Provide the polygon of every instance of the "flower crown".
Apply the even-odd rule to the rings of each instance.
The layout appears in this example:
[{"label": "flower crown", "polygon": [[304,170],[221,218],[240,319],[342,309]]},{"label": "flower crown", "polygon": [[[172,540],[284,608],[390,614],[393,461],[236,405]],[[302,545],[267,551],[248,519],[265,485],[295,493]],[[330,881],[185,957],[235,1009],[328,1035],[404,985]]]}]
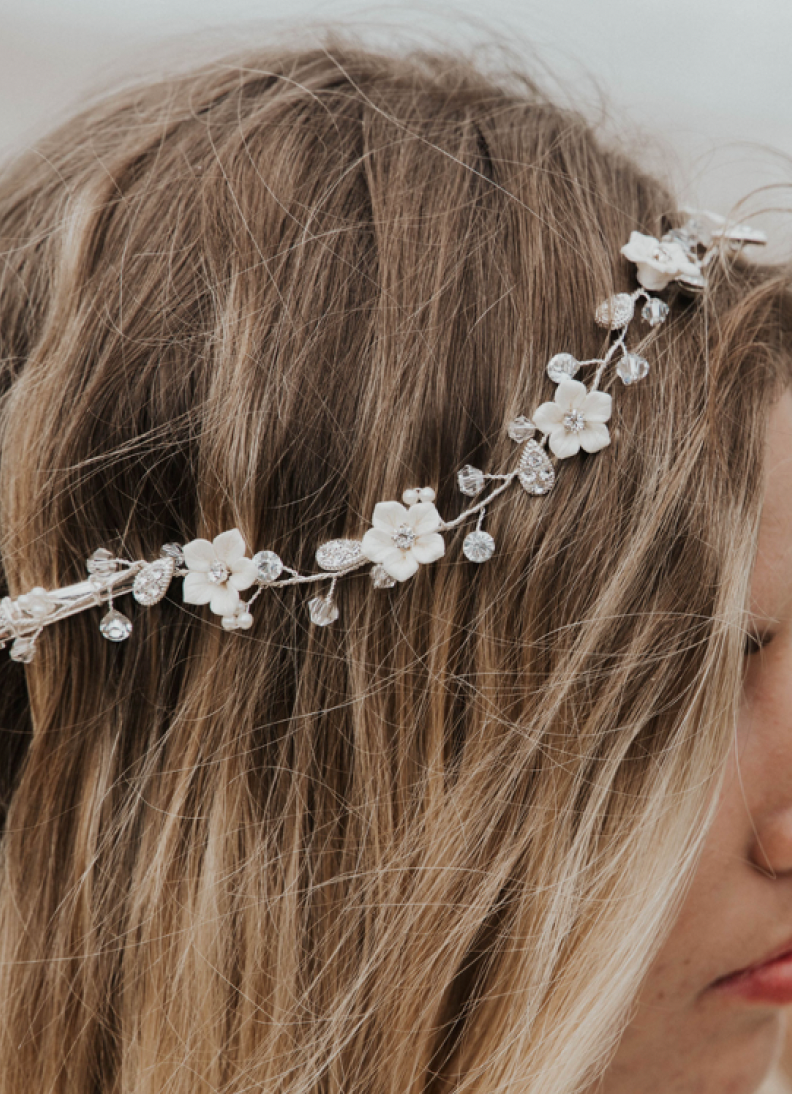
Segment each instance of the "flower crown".
[{"label": "flower crown", "polygon": [[[615,336],[604,357],[578,361],[569,351],[555,354],[547,364],[547,374],[557,386],[554,399],[537,407],[530,418],[521,415],[508,424],[508,436],[522,447],[516,467],[504,474],[490,474],[468,464],[458,472],[458,488],[465,497],[478,498],[490,484],[497,484],[450,522],[442,519],[435,505],[435,491],[429,487],[405,489],[401,501],[382,501],[375,506],[370,527],[360,539],[336,539],[321,544],[315,552],[319,573],[303,574],[287,566],[273,550],[260,550],[249,559],[245,542],[238,528],[222,532],[211,541],[199,538],[185,544],[166,543],[155,561],[128,560],[100,547],[87,559],[88,580],[48,591],[39,586],[20,596],[0,600],[0,650],[11,640],[10,658],[26,664],[34,659],[36,640],[44,627],[94,606],[108,605],[98,627],[106,639],[119,643],[129,637],[134,625],[115,607],[115,599],[130,592],[138,603],[150,607],[165,597],[173,577],[183,577],[182,595],[184,603],[209,606],[226,630],[244,630],[253,626],[252,605],[265,589],[329,581],[329,588],[308,601],[310,620],[319,627],[333,623],[340,613],[333,597],[338,580],[368,565],[374,589],[390,588],[445,555],[443,534],[477,516],[475,528],[465,538],[461,549],[468,560],[479,565],[494,556],[495,540],[482,526],[488,506],[516,480],[529,495],[546,495],[555,485],[556,467],[551,456],[563,461],[582,450],[593,454],[610,444],[611,395],[598,390],[604,373],[611,365],[626,386],[645,378],[651,366],[645,358],[627,347],[626,338],[640,303],[642,320],[652,329],[668,318],[669,305],[655,295],[674,282],[692,294],[705,289],[707,269],[720,250],[767,242],[764,234],[744,225],[731,226],[713,213],[694,213],[684,226],[657,239],[634,231],[621,253],[637,267],[638,290],[612,296],[596,307],[594,322]],[[574,378],[583,367],[595,370],[589,386]],[[246,600],[239,594],[255,589]]]}]

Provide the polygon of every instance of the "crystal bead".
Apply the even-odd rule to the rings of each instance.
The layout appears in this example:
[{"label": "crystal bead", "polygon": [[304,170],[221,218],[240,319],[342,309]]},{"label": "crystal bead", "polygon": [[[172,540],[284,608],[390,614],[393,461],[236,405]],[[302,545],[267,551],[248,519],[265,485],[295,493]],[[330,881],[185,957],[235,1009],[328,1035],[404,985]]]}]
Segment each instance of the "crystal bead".
[{"label": "crystal bead", "polygon": [[207,579],[211,584],[220,585],[226,583],[230,575],[230,570],[226,563],[219,559],[214,559],[209,568],[207,575]]},{"label": "crystal bead", "polygon": [[371,577],[373,587],[379,589],[385,589],[394,587],[397,583],[395,578],[390,575],[381,564],[377,564],[372,568]]},{"label": "crystal bead", "polygon": [[88,573],[99,576],[107,576],[115,572],[117,568],[117,562],[112,552],[104,548],[100,548],[93,552],[87,561],[86,566]]},{"label": "crystal bead", "polygon": [[463,542],[463,552],[466,558],[475,563],[483,563],[491,558],[495,550],[495,542],[492,536],[482,530],[477,530],[468,534]]},{"label": "crystal bead", "polygon": [[132,623],[126,616],[112,608],[102,619],[99,626],[101,634],[107,639],[114,642],[121,642],[128,638],[132,630]]},{"label": "crystal bead", "polygon": [[650,366],[648,361],[644,358],[636,354],[626,353],[620,360],[616,369],[617,373],[625,385],[629,385],[642,379],[648,374]]},{"label": "crystal bead", "polygon": [[655,327],[665,321],[669,313],[669,306],[663,301],[655,297],[651,297],[643,306],[641,313],[643,320],[648,323],[651,327]]},{"label": "crystal bead", "polygon": [[160,554],[161,558],[169,558],[173,559],[176,565],[181,565],[185,561],[181,544],[171,542],[166,544],[161,547]]},{"label": "crystal bead", "polygon": [[406,523],[402,523],[391,537],[395,545],[401,550],[410,550],[413,546],[417,537],[413,528]]},{"label": "crystal bead", "polygon": [[151,606],[162,600],[168,589],[174,571],[174,559],[169,556],[165,556],[143,567],[135,577],[132,589],[133,596],[137,602],[145,606]]},{"label": "crystal bead", "polygon": [[341,570],[360,559],[362,545],[360,541],[351,539],[336,539],[320,545],[316,552],[316,560],[321,569],[331,572]]},{"label": "crystal bead", "polygon": [[311,621],[318,626],[326,626],[334,622],[339,617],[339,610],[333,599],[319,596],[310,600],[308,605]]},{"label": "crystal bead", "polygon": [[418,503],[419,499],[419,492],[417,488],[409,488],[404,491],[402,497],[403,503],[408,507]]},{"label": "crystal bead", "polygon": [[558,384],[565,378],[571,378],[575,376],[579,370],[580,364],[574,356],[568,353],[559,353],[552,357],[548,363],[547,368],[547,374],[553,382]]},{"label": "crystal bead", "polygon": [[485,483],[485,478],[483,472],[469,464],[463,467],[458,473],[457,477],[459,490],[465,495],[472,497],[477,495],[484,489]]},{"label": "crystal bead", "polygon": [[524,489],[531,495],[542,495],[548,493],[555,484],[555,471],[551,461],[542,447],[538,442],[531,440],[526,445],[521,457],[518,469],[518,478]]},{"label": "crystal bead", "polygon": [[634,314],[634,302],[631,296],[625,293],[620,293],[609,298],[598,306],[595,312],[595,322],[601,327],[612,330],[619,330],[627,326]]},{"label": "crystal bead", "polygon": [[510,439],[520,444],[533,436],[536,427],[532,421],[523,415],[522,415],[511,421],[508,427],[508,435]]},{"label": "crystal bead", "polygon": [[563,419],[563,426],[567,433],[575,433],[583,431],[586,425],[586,420],[581,412],[577,410],[572,410],[565,415]]},{"label": "crystal bead", "polygon": [[13,661],[26,664],[32,662],[35,657],[35,642],[33,638],[19,637],[14,640],[9,652],[9,656]]},{"label": "crystal bead", "polygon": [[275,553],[271,551],[262,551],[255,553],[252,559],[258,570],[258,583],[263,584],[270,583],[278,579],[283,570],[283,564],[279,556]]}]

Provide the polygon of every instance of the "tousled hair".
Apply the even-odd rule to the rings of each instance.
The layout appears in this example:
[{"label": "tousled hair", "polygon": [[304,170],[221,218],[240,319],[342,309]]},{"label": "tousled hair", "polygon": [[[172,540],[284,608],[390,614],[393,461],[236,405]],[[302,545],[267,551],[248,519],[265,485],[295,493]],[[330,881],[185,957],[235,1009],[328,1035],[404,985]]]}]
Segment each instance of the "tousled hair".
[{"label": "tousled hair", "polygon": [[[207,610],[182,604],[179,584],[153,609],[126,604],[135,631],[121,647],[103,640],[93,611],[46,629],[34,664],[0,667],[6,822],[0,888],[0,1094],[404,1093],[452,1091],[572,1094],[603,1065],[691,872],[732,730],[741,681],[742,620],[760,513],[765,416],[789,354],[790,304],[786,279],[738,260],[715,270],[703,298],[671,293],[671,319],[652,339],[650,377],[616,393],[609,449],[563,462],[553,493],[532,499],[515,487],[486,517],[498,553],[476,568],[460,552],[466,528],[447,535],[446,557],[386,593],[358,575],[339,585],[340,622],[327,629],[310,626],[304,588],[264,591],[250,632],[227,634]],[[386,56],[342,44],[329,49],[267,51],[119,93],[90,108],[9,167],[0,181],[0,546],[4,593],[81,580],[86,556],[100,545],[155,558],[161,545],[239,527],[251,549],[270,548],[304,571],[322,540],[364,533],[376,502],[430,484],[446,519],[461,511],[454,472],[465,463],[506,471],[516,458],[504,424],[552,395],[544,364],[556,351],[596,357],[607,337],[591,320],[599,300],[634,283],[619,249],[633,228],[656,236],[679,220],[670,194],[527,79],[496,81],[451,55]]]}]

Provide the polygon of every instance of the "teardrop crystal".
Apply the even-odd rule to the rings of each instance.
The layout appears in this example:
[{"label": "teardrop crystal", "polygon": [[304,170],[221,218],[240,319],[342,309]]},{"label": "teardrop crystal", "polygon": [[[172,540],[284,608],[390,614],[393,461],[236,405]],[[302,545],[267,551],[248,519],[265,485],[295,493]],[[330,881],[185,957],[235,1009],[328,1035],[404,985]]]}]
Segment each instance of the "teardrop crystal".
[{"label": "teardrop crystal", "polygon": [[319,596],[310,600],[308,605],[311,621],[318,626],[326,626],[334,622],[339,617],[339,609],[332,599]]},{"label": "teardrop crystal", "polygon": [[536,428],[533,422],[523,415],[522,415],[511,421],[508,427],[508,434],[509,438],[518,443],[522,443],[532,437]]},{"label": "teardrop crystal", "polygon": [[648,374],[650,366],[648,361],[644,358],[636,354],[627,353],[620,359],[616,369],[617,373],[625,385],[629,385],[642,379]]},{"label": "teardrop crystal", "polygon": [[132,630],[132,623],[126,616],[112,608],[103,618],[100,623],[99,629],[103,636],[107,639],[114,642],[121,642],[128,638]]},{"label": "teardrop crystal", "polygon": [[651,297],[643,306],[641,313],[643,320],[648,323],[651,327],[655,327],[664,322],[668,316],[669,312],[669,306],[663,301],[655,297]]},{"label": "teardrop crystal", "polygon": [[376,564],[371,571],[371,578],[373,587],[379,589],[385,589],[394,587],[397,583],[395,578],[390,575],[381,564]]},{"label": "teardrop crystal", "polygon": [[555,471],[552,463],[543,448],[538,442],[531,440],[526,445],[521,457],[518,470],[518,478],[524,489],[531,495],[542,495],[548,493],[555,484]]},{"label": "teardrop crystal", "polygon": [[459,490],[466,496],[474,497],[480,493],[484,488],[485,484],[485,480],[483,472],[469,464],[463,467],[458,473],[457,477]]},{"label": "teardrop crystal", "polygon": [[104,548],[100,548],[93,552],[87,561],[86,566],[88,573],[98,576],[107,576],[115,572],[117,568],[117,562],[112,552]]}]

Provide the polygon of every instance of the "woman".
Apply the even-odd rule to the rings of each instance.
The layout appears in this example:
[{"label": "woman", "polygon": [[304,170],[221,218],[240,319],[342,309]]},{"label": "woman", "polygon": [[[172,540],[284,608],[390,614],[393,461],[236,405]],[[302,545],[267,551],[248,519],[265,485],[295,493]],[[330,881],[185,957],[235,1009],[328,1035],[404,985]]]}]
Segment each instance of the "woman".
[{"label": "woman", "polygon": [[[767,960],[791,945],[790,631],[790,299],[787,279],[725,246],[697,248],[667,192],[526,80],[499,85],[449,57],[392,58],[341,48],[257,55],[122,93],[88,110],[6,171],[0,194],[3,401],[0,494],[3,579],[12,598],[61,588],[129,560],[154,560],[167,543],[183,577],[152,607],[116,600],[123,643],[104,641],[95,607],[44,627],[29,665],[3,660],[2,721],[8,753],[2,887],[0,1092],[395,1092],[756,1091],[777,1052],[785,962]],[[355,568],[330,588],[282,580],[317,572],[316,547],[341,538],[365,545],[379,585]],[[684,258],[661,289],[663,264],[620,254],[633,232]],[[537,444],[547,490],[514,479],[516,443]],[[513,475],[481,519],[481,473]],[[471,560],[467,508],[493,539]],[[615,317],[617,293],[648,309],[649,322]]]}]

